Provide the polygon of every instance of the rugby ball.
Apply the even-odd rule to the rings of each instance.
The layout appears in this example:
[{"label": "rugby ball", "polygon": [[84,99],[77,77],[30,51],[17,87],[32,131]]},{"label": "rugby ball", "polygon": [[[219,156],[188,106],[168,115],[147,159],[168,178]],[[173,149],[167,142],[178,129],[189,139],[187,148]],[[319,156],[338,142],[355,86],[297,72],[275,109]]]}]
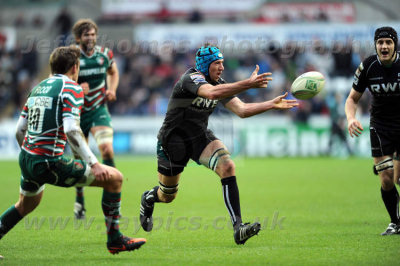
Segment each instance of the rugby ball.
[{"label": "rugby ball", "polygon": [[301,100],[306,100],[311,98],[318,94],[322,89],[323,88],[325,83],[325,79],[323,75],[319,72],[315,71],[310,71],[312,72],[307,72],[303,74],[296,78],[292,84],[291,88],[291,92],[294,97]]}]

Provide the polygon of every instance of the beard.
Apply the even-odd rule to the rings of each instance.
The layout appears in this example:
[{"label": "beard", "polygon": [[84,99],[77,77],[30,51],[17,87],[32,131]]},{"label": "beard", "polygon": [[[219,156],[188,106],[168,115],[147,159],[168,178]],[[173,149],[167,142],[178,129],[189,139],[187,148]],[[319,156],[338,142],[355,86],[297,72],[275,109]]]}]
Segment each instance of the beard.
[{"label": "beard", "polygon": [[85,51],[85,53],[90,52],[92,52],[93,51],[96,44],[96,42],[93,43],[89,45],[88,45],[84,43],[81,44],[83,51]]}]

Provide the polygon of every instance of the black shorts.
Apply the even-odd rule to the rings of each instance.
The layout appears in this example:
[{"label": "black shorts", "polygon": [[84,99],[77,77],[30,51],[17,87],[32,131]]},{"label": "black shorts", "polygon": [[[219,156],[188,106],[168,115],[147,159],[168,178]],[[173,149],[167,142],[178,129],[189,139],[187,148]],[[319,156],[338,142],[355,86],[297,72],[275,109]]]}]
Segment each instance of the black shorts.
[{"label": "black shorts", "polygon": [[370,126],[370,133],[371,149],[372,157],[379,157],[388,155],[392,156],[394,155],[398,155],[400,151],[400,131],[395,131],[385,130]]},{"label": "black shorts", "polygon": [[174,176],[182,172],[190,159],[194,160],[196,163],[200,164],[199,159],[201,154],[208,144],[217,139],[211,130],[206,130],[204,133],[191,138],[184,133],[178,130],[174,130],[167,136],[161,140],[158,141],[157,146],[158,172],[166,176]]}]

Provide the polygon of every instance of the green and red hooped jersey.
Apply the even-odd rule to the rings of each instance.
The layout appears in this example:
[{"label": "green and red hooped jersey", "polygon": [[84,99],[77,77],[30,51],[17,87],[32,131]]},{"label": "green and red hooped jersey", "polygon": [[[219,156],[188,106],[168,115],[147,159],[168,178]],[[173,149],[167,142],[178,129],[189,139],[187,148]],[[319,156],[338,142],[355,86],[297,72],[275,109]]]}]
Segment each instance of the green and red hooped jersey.
[{"label": "green and red hooped jersey", "polygon": [[105,102],[106,83],[107,71],[111,66],[113,62],[113,52],[108,48],[95,45],[94,52],[91,56],[86,55],[81,49],[80,64],[80,69],[78,81],[79,84],[86,82],[89,84],[89,94],[84,96],[84,104],[82,112],[87,112],[95,109],[104,104]]},{"label": "green and red hooped jersey", "polygon": [[63,75],[57,74],[44,80],[34,87],[30,93],[21,114],[22,117],[28,119],[27,132],[21,148],[31,154],[52,157],[61,156],[64,152],[65,145],[67,140],[63,126],[63,119],[67,117],[76,118],[79,122],[80,115],[84,100],[83,90],[76,82]]}]

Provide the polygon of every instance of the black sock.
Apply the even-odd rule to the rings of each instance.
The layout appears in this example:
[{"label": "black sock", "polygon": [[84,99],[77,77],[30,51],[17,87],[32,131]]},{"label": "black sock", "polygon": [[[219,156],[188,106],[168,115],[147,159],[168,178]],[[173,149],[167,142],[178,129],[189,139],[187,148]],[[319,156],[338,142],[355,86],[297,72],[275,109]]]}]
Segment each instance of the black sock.
[{"label": "black sock", "polygon": [[399,201],[399,195],[397,190],[395,186],[391,190],[387,191],[384,191],[381,187],[381,193],[383,201],[389,214],[391,219],[391,223],[399,224],[400,220],[399,219],[399,205],[398,207]]},{"label": "black sock", "polygon": [[232,176],[225,178],[221,179],[223,190],[224,201],[227,209],[231,218],[232,223],[234,228],[236,228],[242,223],[240,206],[239,193],[239,192],[236,180],[236,176]]},{"label": "black sock", "polygon": [[23,218],[15,207],[16,206],[12,206],[4,212],[0,217],[0,239],[9,231]]},{"label": "black sock", "polygon": [[156,186],[150,190],[146,197],[146,201],[151,204],[151,203],[160,202],[157,192],[159,188],[159,186]]}]

